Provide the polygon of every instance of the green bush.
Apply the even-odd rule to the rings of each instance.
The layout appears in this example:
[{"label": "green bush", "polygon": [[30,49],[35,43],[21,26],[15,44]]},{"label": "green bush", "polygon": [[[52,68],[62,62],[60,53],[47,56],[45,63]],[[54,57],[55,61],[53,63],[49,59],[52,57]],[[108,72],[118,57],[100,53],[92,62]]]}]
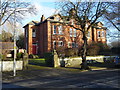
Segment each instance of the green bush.
[{"label": "green bush", "polygon": [[49,53],[45,53],[44,56],[46,65],[48,66],[52,66],[53,68],[54,64],[53,55],[50,51]]},{"label": "green bush", "polygon": [[7,56],[6,58],[6,55],[1,55],[1,59],[4,60],[6,60]]},{"label": "green bush", "polygon": [[16,55],[18,59],[23,58],[23,53],[17,53],[17,55]]}]

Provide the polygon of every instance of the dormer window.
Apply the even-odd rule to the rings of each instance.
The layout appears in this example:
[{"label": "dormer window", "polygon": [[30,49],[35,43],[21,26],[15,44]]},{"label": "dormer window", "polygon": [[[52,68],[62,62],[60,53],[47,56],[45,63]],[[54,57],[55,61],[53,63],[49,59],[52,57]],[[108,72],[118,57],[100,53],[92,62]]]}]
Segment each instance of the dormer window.
[{"label": "dormer window", "polygon": [[36,37],[36,30],[34,28],[32,31],[32,37]]},{"label": "dormer window", "polygon": [[60,18],[58,17],[55,18],[57,19],[55,20],[60,21]]}]

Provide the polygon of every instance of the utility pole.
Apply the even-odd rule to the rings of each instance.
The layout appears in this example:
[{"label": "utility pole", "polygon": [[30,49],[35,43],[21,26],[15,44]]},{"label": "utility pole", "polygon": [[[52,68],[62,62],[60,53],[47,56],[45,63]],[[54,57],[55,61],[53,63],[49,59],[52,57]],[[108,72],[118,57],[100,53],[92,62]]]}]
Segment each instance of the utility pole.
[{"label": "utility pole", "polygon": [[[16,19],[15,14],[16,10],[14,12],[14,55],[13,68],[13,76],[16,76]],[[16,0],[14,1],[15,9],[16,9]]]}]

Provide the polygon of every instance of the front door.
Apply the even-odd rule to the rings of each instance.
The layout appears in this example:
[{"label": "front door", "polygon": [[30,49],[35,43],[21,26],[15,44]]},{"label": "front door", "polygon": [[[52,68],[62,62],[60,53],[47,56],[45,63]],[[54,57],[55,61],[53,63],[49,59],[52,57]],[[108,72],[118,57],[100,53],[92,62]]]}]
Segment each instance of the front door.
[{"label": "front door", "polygon": [[33,54],[37,54],[37,46],[38,45],[34,44],[32,46],[32,52]]}]

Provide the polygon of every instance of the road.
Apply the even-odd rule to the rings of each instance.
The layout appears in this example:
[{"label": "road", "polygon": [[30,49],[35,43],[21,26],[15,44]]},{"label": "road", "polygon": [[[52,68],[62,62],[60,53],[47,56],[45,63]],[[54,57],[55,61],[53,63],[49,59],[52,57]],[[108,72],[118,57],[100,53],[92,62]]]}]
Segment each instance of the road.
[{"label": "road", "polygon": [[111,69],[107,70],[98,70],[82,72],[72,73],[67,74],[63,73],[63,75],[53,76],[55,75],[48,75],[43,76],[43,75],[36,78],[25,80],[21,80],[10,83],[5,83],[1,84],[4,85],[1,87],[6,88],[120,88],[119,83],[120,83],[120,79],[119,75],[120,71],[119,69]]}]

